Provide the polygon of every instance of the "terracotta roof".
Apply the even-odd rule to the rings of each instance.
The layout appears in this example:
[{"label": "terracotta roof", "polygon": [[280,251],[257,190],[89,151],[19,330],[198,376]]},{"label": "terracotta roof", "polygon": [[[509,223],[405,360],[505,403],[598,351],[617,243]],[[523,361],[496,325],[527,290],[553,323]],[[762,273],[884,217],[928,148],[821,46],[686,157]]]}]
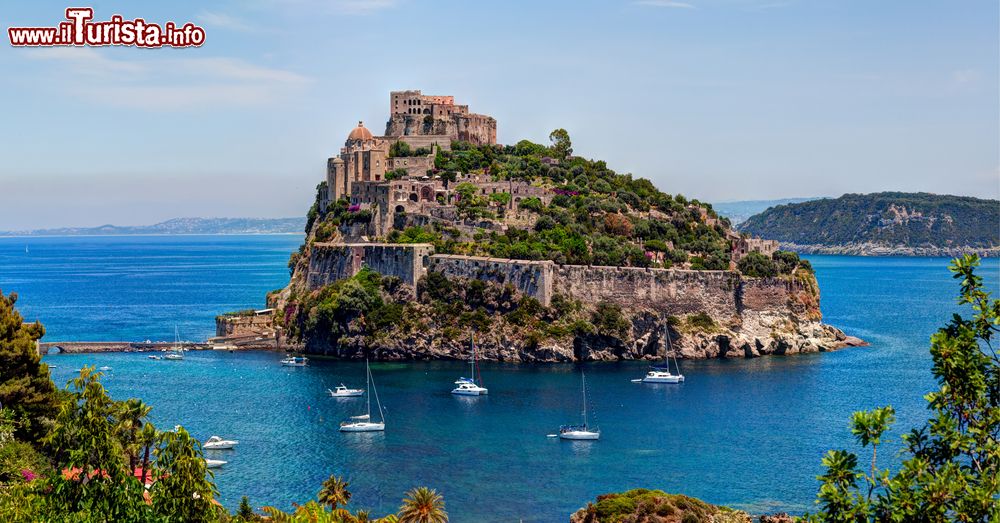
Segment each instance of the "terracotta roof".
[{"label": "terracotta roof", "polygon": [[363,122],[359,121],[358,126],[351,131],[347,139],[348,141],[361,140],[369,140],[373,138],[372,133],[368,129],[364,127]]}]

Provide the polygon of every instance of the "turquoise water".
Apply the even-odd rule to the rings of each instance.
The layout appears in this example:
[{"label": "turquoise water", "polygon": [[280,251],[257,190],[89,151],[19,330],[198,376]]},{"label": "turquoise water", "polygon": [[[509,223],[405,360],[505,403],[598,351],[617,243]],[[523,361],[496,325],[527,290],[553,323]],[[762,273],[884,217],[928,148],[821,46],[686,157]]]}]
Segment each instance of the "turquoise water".
[{"label": "turquoise water", "polygon": [[[395,510],[404,491],[416,485],[432,486],[444,494],[453,521],[567,521],[567,515],[600,493],[638,487],[660,488],[754,511],[803,511],[812,508],[820,457],[829,448],[855,449],[846,424],[852,411],[890,403],[898,409],[895,437],[927,417],[922,395],[934,386],[929,373],[928,336],[953,313],[956,288],[943,259],[811,256],[822,287],[824,320],[871,342],[873,346],[823,354],[730,361],[682,362],[686,384],[653,386],[629,383],[644,372],[642,363],[529,366],[482,364],[490,396],[470,399],[450,396],[451,382],[467,370],[461,362],[373,364],[373,371],[388,418],[384,434],[339,434],[338,421],[363,409],[363,400],[329,399],[324,390],[340,382],[363,387],[363,363],[315,361],[308,368],[282,368],[275,353],[190,352],[184,362],[150,361],[142,354],[48,355],[56,382],[63,383],[83,364],[111,365],[105,384],[116,398],[137,396],[153,406],[154,422],[164,428],[182,423],[201,439],[216,434],[241,440],[238,450],[212,453],[230,462],[215,474],[223,502],[233,508],[244,493],[257,505],[272,504],[282,507],[312,498],[329,473],[343,474],[351,483],[352,505],[381,513]],[[66,238],[30,240],[30,254],[24,255],[24,239],[0,239],[0,289],[19,292],[25,316],[46,322],[51,340],[169,338],[175,322],[193,340],[211,334],[213,316],[221,311],[262,305],[262,293],[285,283],[287,254],[301,241],[298,237],[255,236],[247,237]],[[580,415],[579,368],[585,369],[596,421],[603,430],[600,442],[563,442],[545,436]],[[982,270],[991,289],[997,290],[1000,267],[994,258]]]}]

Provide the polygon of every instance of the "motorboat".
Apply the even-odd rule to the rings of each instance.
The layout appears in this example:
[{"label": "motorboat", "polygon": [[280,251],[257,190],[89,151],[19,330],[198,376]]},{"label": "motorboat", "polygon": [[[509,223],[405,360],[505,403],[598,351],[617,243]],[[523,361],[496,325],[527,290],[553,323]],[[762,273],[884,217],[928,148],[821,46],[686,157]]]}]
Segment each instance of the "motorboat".
[{"label": "motorboat", "polygon": [[233,449],[239,442],[235,440],[225,440],[218,436],[212,436],[203,444],[203,448],[207,450],[214,450]]},{"label": "motorboat", "polygon": [[474,339],[474,336],[470,338],[470,369],[472,378],[461,377],[453,383],[458,386],[451,391],[451,394],[465,396],[479,396],[488,394],[488,389],[482,386],[482,378],[478,368]]},{"label": "motorboat", "polygon": [[[377,390],[374,385],[370,367],[366,358],[366,388],[368,392],[366,396],[366,413],[362,415],[352,416],[340,424],[339,430],[342,432],[365,432],[384,431],[385,427],[384,413],[377,394]],[[372,391],[374,391],[379,417],[379,422],[373,421],[371,417],[371,401]]]},{"label": "motorboat", "polygon": [[284,366],[303,367],[307,366],[308,359],[305,357],[299,357],[288,355],[285,356],[287,357],[281,360],[281,364]]},{"label": "motorboat", "polygon": [[148,358],[154,360],[159,360],[163,359],[161,356],[157,355],[149,355]]},{"label": "motorboat", "polygon": [[349,388],[342,383],[333,389],[328,389],[329,394],[333,397],[358,397],[364,395],[365,391],[364,389],[353,389]]},{"label": "motorboat", "polygon": [[582,424],[574,425],[564,425],[559,428],[559,438],[569,440],[598,440],[600,436],[600,428],[593,427],[588,424],[587,401],[585,375],[581,370],[582,394],[583,403],[582,418]]},{"label": "motorboat", "polygon": [[210,469],[218,468],[228,463],[227,461],[221,460],[209,459],[205,459],[206,467]]},{"label": "motorboat", "polygon": [[100,372],[101,371],[111,371],[112,369],[112,367],[108,366],[103,366],[99,367]]}]

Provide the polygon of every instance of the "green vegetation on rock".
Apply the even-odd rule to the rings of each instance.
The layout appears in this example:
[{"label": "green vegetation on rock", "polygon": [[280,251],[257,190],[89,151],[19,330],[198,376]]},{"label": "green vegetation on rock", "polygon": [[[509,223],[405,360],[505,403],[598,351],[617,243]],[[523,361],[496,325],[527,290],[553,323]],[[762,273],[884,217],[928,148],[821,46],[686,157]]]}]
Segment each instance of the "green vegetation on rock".
[{"label": "green vegetation on rock", "polygon": [[635,489],[625,492],[598,496],[596,503],[590,503],[572,515],[570,519],[571,523],[623,523],[640,521],[650,523],[751,523],[751,518],[747,513],[720,506],[712,505],[697,499],[682,495],[669,494],[659,490]]},{"label": "green vegetation on rock", "polygon": [[739,227],[741,231],[765,238],[798,245],[841,246],[867,243],[886,247],[937,248],[973,248],[982,249],[1000,246],[1000,202],[978,198],[920,193],[885,192],[870,194],[847,194],[835,199],[824,199],[773,207],[751,217]]}]

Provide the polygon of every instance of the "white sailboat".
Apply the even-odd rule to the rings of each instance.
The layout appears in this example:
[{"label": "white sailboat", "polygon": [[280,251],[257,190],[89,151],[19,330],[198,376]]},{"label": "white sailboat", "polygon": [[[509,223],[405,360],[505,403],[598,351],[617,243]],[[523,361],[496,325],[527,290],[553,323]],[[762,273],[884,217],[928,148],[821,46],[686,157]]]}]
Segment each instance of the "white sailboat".
[{"label": "white sailboat", "polygon": [[[667,343],[669,355],[665,365],[661,364],[651,366],[645,377],[641,379],[634,379],[633,382],[652,383],[667,383],[674,384],[684,382],[684,376],[680,373],[675,354],[673,350],[668,326],[664,326],[665,336]],[[674,363],[674,367],[677,371],[677,374],[671,373],[670,364],[670,358]]]},{"label": "white sailboat", "polygon": [[470,358],[470,366],[471,378],[461,377],[454,383],[458,386],[450,392],[455,395],[472,396],[488,395],[488,389],[482,386],[482,381],[481,374],[478,370],[474,340],[474,335],[470,340],[470,347],[471,351]]},{"label": "white sailboat", "polygon": [[600,436],[600,429],[596,427],[592,427],[588,424],[587,405],[587,400],[585,374],[581,371],[583,406],[582,414],[583,422],[581,425],[564,425],[560,427],[559,436],[561,439],[574,440],[598,440]]},{"label": "white sailboat", "polygon": [[183,353],[184,349],[179,339],[179,332],[175,324],[175,343],[167,355],[163,356],[165,360],[183,360]]},{"label": "white sailboat", "polygon": [[[368,360],[366,358],[366,387],[368,391],[366,399],[366,413],[362,415],[353,416],[341,423],[339,429],[342,432],[361,432],[384,431],[385,425],[384,414],[373,381]],[[370,407],[372,391],[374,391],[376,401],[379,415],[379,422],[374,422],[371,418],[371,411]]]}]

